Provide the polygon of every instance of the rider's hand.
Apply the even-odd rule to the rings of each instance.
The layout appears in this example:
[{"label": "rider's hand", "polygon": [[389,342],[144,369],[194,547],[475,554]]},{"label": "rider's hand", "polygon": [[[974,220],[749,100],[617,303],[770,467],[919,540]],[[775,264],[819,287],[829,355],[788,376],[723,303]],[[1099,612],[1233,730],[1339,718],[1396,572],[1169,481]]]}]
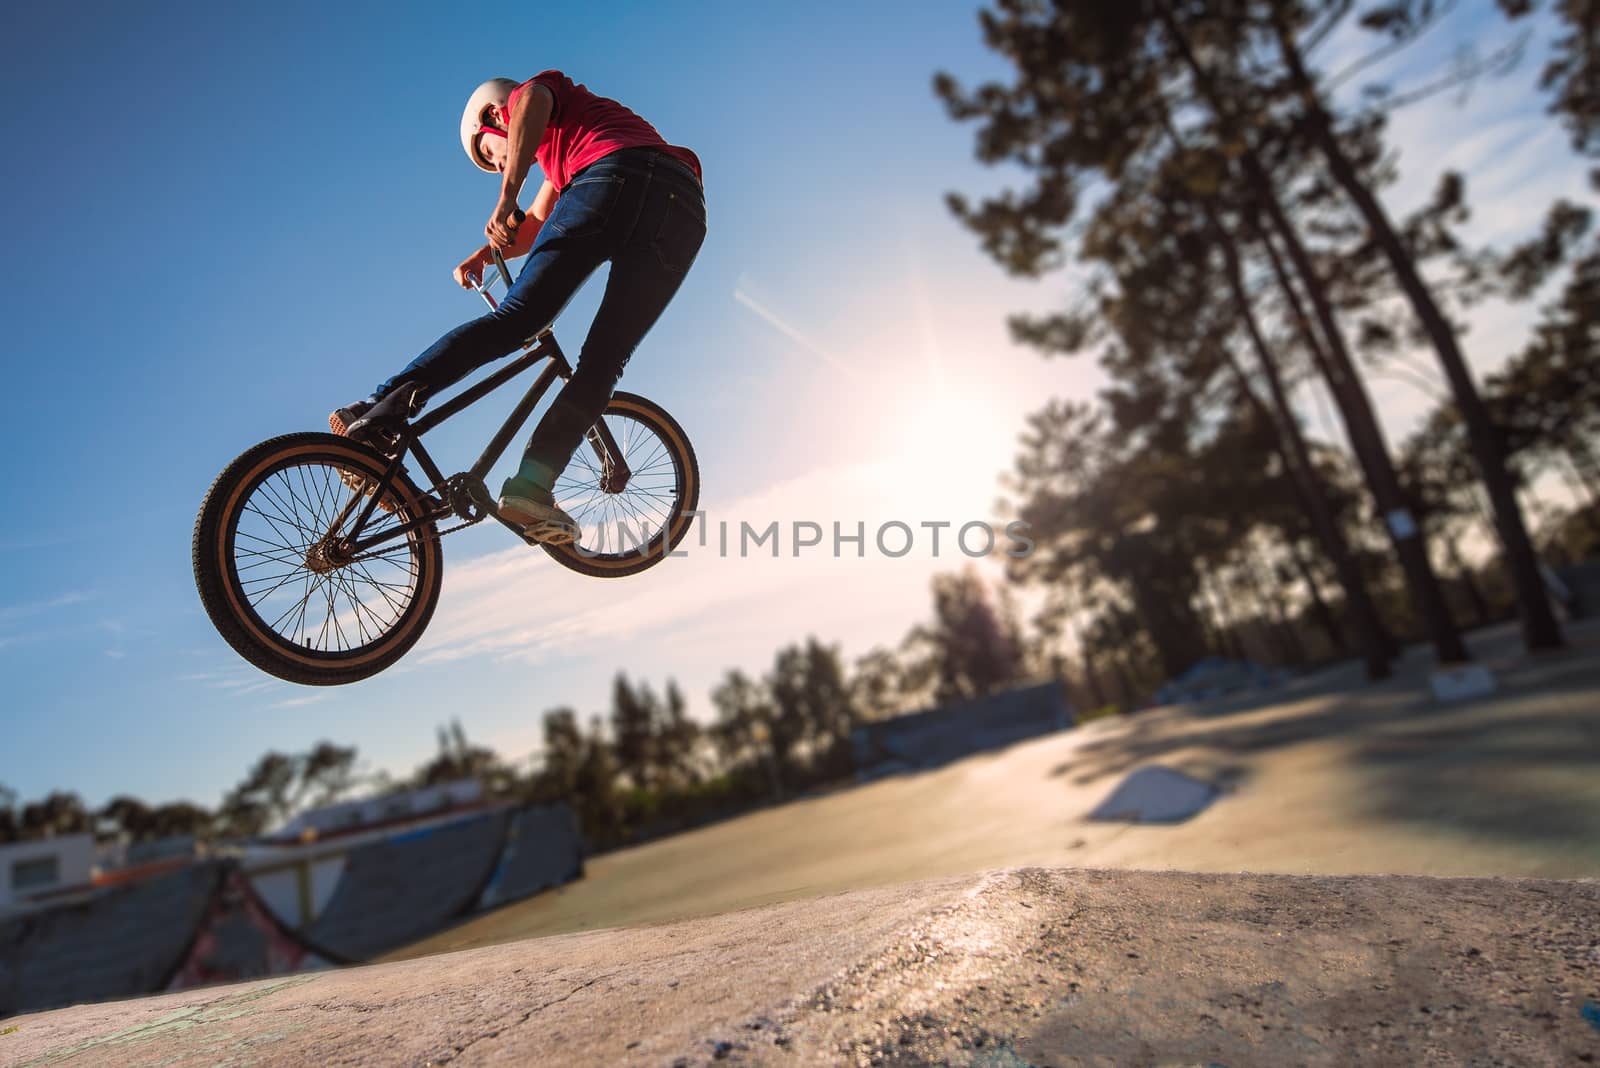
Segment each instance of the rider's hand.
[{"label": "rider's hand", "polygon": [[521,212],[513,198],[501,197],[491,215],[485,231],[491,246],[504,250],[511,248],[515,241],[515,234]]},{"label": "rider's hand", "polygon": [[492,260],[490,246],[484,246],[471,255],[455,268],[453,275],[457,283],[465,289],[473,289],[484,278],[484,274]]}]

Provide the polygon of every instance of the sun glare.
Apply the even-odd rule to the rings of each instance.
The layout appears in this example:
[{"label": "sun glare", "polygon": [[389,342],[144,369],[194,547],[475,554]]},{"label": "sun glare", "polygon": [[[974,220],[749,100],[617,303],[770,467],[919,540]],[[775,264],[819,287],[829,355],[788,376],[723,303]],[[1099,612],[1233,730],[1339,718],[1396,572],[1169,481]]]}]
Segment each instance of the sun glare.
[{"label": "sun glare", "polygon": [[925,512],[929,518],[987,519],[999,490],[998,475],[1009,466],[1015,433],[1008,413],[997,413],[981,383],[955,383],[948,375],[937,375],[900,394],[899,416],[892,424],[895,441],[888,454],[902,492],[894,495],[908,507]]}]

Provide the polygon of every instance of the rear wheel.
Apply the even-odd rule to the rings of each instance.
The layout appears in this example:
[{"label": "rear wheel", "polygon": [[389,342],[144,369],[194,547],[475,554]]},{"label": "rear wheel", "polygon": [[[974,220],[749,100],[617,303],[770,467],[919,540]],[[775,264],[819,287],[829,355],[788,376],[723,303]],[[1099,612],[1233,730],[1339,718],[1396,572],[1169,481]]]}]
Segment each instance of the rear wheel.
[{"label": "rear wheel", "polygon": [[[436,527],[430,522],[362,553],[341,552],[337,540],[349,532],[368,500],[364,492],[380,481],[389,461],[368,447],[331,434],[301,433],[264,441],[232,462],[212,484],[197,518],[191,547],[196,583],[204,607],[223,638],[250,663],[282,679],[310,685],[344,684],[373,676],[399,660],[419,639],[437,605],[442,577],[442,552]],[[395,531],[426,514],[425,495],[401,473],[361,532],[363,538]]]},{"label": "rear wheel", "polygon": [[608,487],[598,453],[586,439],[552,489],[557,502],[580,526],[579,540],[570,545],[541,546],[558,563],[582,574],[600,577],[618,577],[636,574],[660,562],[688,534],[699,499],[700,475],[692,446],[677,421],[656,404],[635,394],[617,391],[608,404],[602,417],[631,474],[622,488]]}]

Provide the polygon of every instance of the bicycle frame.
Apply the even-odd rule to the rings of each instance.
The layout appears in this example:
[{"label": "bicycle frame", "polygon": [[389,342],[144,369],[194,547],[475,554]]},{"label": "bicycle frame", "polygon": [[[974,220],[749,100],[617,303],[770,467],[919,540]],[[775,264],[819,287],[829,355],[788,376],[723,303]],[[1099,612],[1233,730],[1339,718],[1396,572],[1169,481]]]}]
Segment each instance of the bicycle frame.
[{"label": "bicycle frame", "polygon": [[[368,497],[351,532],[337,541],[340,552],[354,556],[454,514],[472,523],[490,515],[522,537],[521,527],[501,519],[483,481],[558,376],[563,382],[571,378],[572,369],[548,325],[522,345],[526,353],[396,433],[390,464],[378,486]],[[549,361],[487,445],[477,462],[465,473],[447,478],[421,444],[420,437],[543,360]],[[440,495],[425,514],[382,534],[363,539],[359,536],[401,466],[407,453],[413,454],[430,483],[429,491]],[[596,453],[602,475],[601,488],[610,493],[622,492],[631,473],[622,460],[622,451],[601,418],[586,433],[586,440]],[[490,290],[493,281],[473,278],[475,290],[494,311],[498,306]],[[464,489],[472,504],[481,509],[475,514],[448,486],[455,479],[466,479]],[[511,276],[499,251],[494,249],[494,262],[508,290],[511,284]],[[351,502],[335,517],[329,532],[341,529],[357,500]]]}]

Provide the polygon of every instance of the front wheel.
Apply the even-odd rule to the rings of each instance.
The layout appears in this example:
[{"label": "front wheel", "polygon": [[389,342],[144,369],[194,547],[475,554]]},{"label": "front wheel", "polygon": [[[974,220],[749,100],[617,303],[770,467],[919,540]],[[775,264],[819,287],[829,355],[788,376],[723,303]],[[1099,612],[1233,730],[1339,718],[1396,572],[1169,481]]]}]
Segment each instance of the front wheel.
[{"label": "front wheel", "polygon": [[596,577],[618,577],[636,574],[660,562],[688,534],[699,499],[700,477],[696,456],[684,431],[672,416],[653,402],[632,393],[616,391],[601,416],[630,473],[624,486],[611,486],[599,448],[590,439],[581,443],[571,462],[552,490],[558,503],[577,522],[581,533],[574,544],[541,546],[555,561],[574,571]]},{"label": "front wheel", "polygon": [[233,461],[212,484],[198,514],[191,547],[195,580],[202,603],[221,636],[242,656],[263,671],[292,682],[314,685],[346,684],[375,675],[401,658],[418,641],[437,605],[442,579],[442,552],[436,526],[421,519],[428,513],[424,494],[400,472],[360,533],[364,539],[416,525],[402,535],[354,555],[337,548],[364,509],[366,494],[381,481],[388,461],[369,447],[326,433],[298,433],[262,442]]}]

